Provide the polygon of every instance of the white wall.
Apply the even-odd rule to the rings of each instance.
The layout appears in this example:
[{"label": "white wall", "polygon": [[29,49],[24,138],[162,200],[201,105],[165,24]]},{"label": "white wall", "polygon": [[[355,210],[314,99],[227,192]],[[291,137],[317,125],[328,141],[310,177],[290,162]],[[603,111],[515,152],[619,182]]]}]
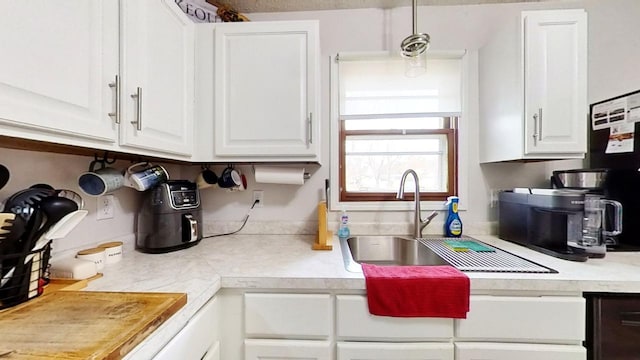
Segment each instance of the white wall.
[{"label": "white wall", "polygon": [[[481,47],[495,29],[508,17],[518,16],[520,11],[530,9],[571,8],[586,8],[589,18],[589,103],[640,88],[640,73],[637,69],[640,52],[639,40],[636,34],[640,31],[640,2],[635,0],[581,1],[570,1],[459,6],[420,7],[418,14],[418,30],[431,34],[433,49],[464,49],[474,51]],[[320,21],[322,64],[322,116],[324,140],[329,138],[329,56],[340,51],[359,51],[396,49],[403,38],[411,33],[411,7],[393,9],[367,9],[309,12],[263,13],[247,14],[252,21],[316,19]],[[480,224],[496,220],[496,211],[489,206],[489,189],[505,189],[520,186],[547,186],[552,169],[582,168],[582,161],[562,161],[531,163],[514,163],[478,165],[477,150],[477,101],[472,101],[470,113],[465,115],[469,141],[468,147],[469,199],[465,199],[468,209],[462,216],[466,224]],[[252,214],[252,221],[315,221],[315,207],[324,179],[329,177],[329,144],[325,142],[324,166],[314,173],[313,178],[302,187],[259,185],[265,191],[266,205],[264,209],[255,209]],[[232,196],[213,192],[205,194],[207,218],[212,221],[241,219],[251,201],[250,194],[236,194]],[[387,222],[411,222],[411,214],[407,212],[381,214],[364,212],[351,212],[351,221],[357,223]],[[249,190],[257,188],[253,183]]]},{"label": "white wall", "polygon": [[[134,215],[138,210],[138,206],[142,194],[130,188],[123,188],[114,192],[115,204],[115,215],[113,219],[97,220],[96,216],[97,198],[88,196],[82,193],[78,186],[77,181],[79,175],[87,170],[94,157],[35,152],[0,148],[0,162],[10,170],[10,179],[6,186],[0,189],[0,212],[4,207],[4,202],[14,193],[35,184],[42,183],[48,184],[56,189],[68,189],[80,193],[85,203],[85,209],[89,210],[89,214],[66,238],[54,241],[52,246],[54,254],[72,249],[79,249],[94,245],[98,243],[128,235],[134,233]],[[132,164],[127,161],[116,161],[112,166],[122,170]],[[171,175],[180,173],[180,168],[173,165],[163,164]]]}]

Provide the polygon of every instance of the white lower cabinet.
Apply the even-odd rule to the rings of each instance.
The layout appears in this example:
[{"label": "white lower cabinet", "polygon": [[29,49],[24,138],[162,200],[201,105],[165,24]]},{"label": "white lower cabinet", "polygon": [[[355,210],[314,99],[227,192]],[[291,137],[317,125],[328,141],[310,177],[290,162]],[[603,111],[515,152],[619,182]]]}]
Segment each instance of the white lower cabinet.
[{"label": "white lower cabinet", "polygon": [[410,360],[454,360],[454,346],[450,343],[389,343],[337,342],[337,360],[393,360],[397,359]]},{"label": "white lower cabinet", "polygon": [[282,360],[329,360],[333,359],[332,343],[328,341],[284,340],[248,339],[244,341],[245,355],[245,360],[275,359]]},{"label": "white lower cabinet", "polygon": [[202,360],[221,360],[220,349],[220,343],[219,341],[215,341],[214,343],[207,351],[201,359]]},{"label": "white lower cabinet", "polygon": [[380,360],[586,360],[586,349],[581,345],[585,338],[585,301],[580,294],[535,296],[530,293],[510,295],[471,295],[470,310],[466,319],[430,318],[403,318],[370,315],[365,294],[308,293],[248,292],[237,290],[222,291],[220,295],[225,312],[221,314],[221,325],[226,331],[220,334],[222,358],[254,360],[258,359],[285,360],[293,359]]},{"label": "white lower cabinet", "polygon": [[205,304],[188,322],[185,326],[153,359],[158,360],[193,359],[220,360],[220,350],[218,325],[219,323],[219,307],[217,298],[214,297]]},{"label": "white lower cabinet", "polygon": [[553,360],[582,360],[586,359],[586,350],[583,346],[571,345],[528,344],[496,343],[455,343],[455,360],[540,360],[546,359]]}]

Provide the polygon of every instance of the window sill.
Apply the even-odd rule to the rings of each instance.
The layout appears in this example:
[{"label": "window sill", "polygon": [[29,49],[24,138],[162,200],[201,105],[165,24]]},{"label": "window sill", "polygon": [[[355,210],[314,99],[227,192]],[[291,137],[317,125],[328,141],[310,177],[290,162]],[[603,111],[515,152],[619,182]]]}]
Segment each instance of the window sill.
[{"label": "window sill", "polygon": [[[396,201],[394,202],[334,202],[329,206],[331,211],[339,211],[343,210],[350,211],[414,211],[414,201]],[[421,201],[421,211],[431,210],[444,211],[446,210],[444,201]],[[466,206],[460,201],[459,210],[462,211],[466,211]]]}]

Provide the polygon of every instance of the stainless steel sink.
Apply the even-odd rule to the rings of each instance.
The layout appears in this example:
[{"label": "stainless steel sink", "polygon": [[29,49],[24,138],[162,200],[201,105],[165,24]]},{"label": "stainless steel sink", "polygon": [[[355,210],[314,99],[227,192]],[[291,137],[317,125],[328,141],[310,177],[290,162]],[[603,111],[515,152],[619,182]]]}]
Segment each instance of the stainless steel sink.
[{"label": "stainless steel sink", "polygon": [[448,265],[450,264],[418,240],[406,237],[392,236],[357,236],[346,239],[341,239],[341,245],[346,269],[355,272],[361,271],[360,263],[365,262],[370,264],[383,265]]},{"label": "stainless steel sink", "polygon": [[[547,267],[530,261],[521,257],[467,236],[460,238],[428,237],[420,239],[398,236],[355,236],[347,239],[340,239],[345,268],[352,272],[362,272],[361,263],[366,263],[378,265],[451,265],[462,271],[489,272],[551,273],[557,272]],[[457,252],[445,245],[447,240],[466,240],[480,244],[490,251],[475,251]]]}]

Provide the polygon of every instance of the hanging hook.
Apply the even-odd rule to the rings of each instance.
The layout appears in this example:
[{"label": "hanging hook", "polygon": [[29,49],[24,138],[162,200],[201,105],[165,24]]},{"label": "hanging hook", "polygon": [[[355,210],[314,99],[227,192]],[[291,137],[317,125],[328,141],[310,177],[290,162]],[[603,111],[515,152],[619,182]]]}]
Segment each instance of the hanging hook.
[{"label": "hanging hook", "polygon": [[104,156],[103,158],[99,158],[97,154],[98,153],[94,153],[94,160],[95,162],[99,162],[107,164],[111,164],[115,163],[116,159],[115,155],[111,160],[108,159],[109,151],[104,150]]}]

